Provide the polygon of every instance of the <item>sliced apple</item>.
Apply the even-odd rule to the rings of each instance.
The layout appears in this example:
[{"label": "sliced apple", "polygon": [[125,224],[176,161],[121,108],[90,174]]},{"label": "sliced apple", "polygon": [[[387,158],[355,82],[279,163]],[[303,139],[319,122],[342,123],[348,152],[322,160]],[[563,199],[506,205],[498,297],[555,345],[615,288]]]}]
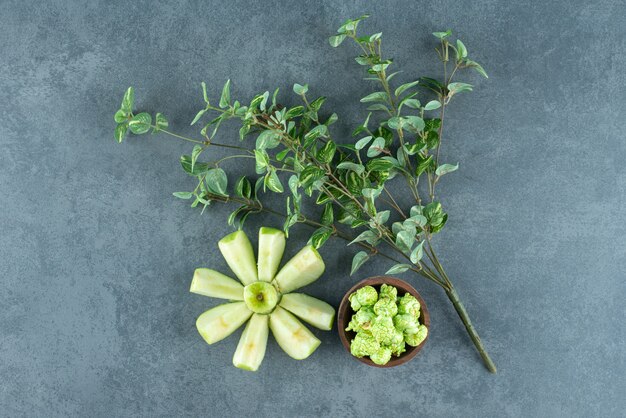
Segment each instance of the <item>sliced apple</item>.
[{"label": "sliced apple", "polygon": [[311,283],[318,279],[323,273],[325,269],[324,263],[321,257],[317,251],[313,246],[308,245],[298,252],[293,258],[288,261],[278,273],[274,280],[274,284],[281,293],[285,294]]},{"label": "sliced apple", "polygon": [[284,309],[277,307],[270,315],[269,325],[276,340],[281,348],[291,357],[297,360],[301,360],[310,356],[320,344],[322,342],[317,338],[293,315]]},{"label": "sliced apple", "polygon": [[243,332],[233,357],[233,365],[238,368],[250,371],[256,371],[262,363],[265,354],[269,331],[268,324],[268,315],[257,314],[253,314],[251,318]]},{"label": "sliced apple", "polygon": [[334,308],[326,302],[320,300],[302,293],[293,293],[283,295],[279,305],[311,325],[323,330],[331,330],[335,314]]},{"label": "sliced apple", "polygon": [[220,305],[205,312],[198,317],[196,324],[198,330],[200,334],[208,344],[212,344],[221,340],[227,337],[243,324],[252,314],[244,302],[234,302]]},{"label": "sliced apple", "polygon": [[223,274],[211,269],[205,268],[199,268],[195,270],[190,288],[190,292],[206,296],[239,301],[243,300],[244,288],[239,282]]},{"label": "sliced apple", "polygon": [[259,229],[258,254],[257,260],[258,264],[258,279],[262,281],[271,282],[278,270],[286,244],[285,234],[281,230],[265,227]]},{"label": "sliced apple", "polygon": [[257,275],[257,268],[253,248],[248,238],[243,231],[236,231],[223,238],[218,242],[218,246],[223,256],[230,268],[240,280],[245,285],[249,284],[258,280]]}]

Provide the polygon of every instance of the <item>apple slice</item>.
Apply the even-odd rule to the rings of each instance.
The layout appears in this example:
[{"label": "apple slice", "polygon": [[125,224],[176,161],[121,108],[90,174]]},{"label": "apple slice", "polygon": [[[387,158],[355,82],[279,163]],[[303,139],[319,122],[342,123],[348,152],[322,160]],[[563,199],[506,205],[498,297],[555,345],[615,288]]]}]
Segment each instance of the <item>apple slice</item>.
[{"label": "apple slice", "polygon": [[218,246],[223,256],[230,268],[240,280],[245,285],[258,281],[257,274],[257,268],[253,248],[248,238],[243,231],[236,231],[223,238],[218,242]]},{"label": "apple slice", "polygon": [[190,288],[190,292],[206,296],[239,301],[243,300],[244,288],[240,283],[229,277],[212,269],[204,268],[199,268],[195,270]]},{"label": "apple slice", "polygon": [[279,305],[306,322],[322,330],[331,330],[335,314],[334,308],[326,302],[320,300],[302,293],[293,293],[283,295]]},{"label": "apple slice", "polygon": [[258,314],[254,313],[243,332],[233,357],[233,365],[238,368],[250,371],[256,371],[262,363],[265,354],[269,331],[268,324],[268,315]]},{"label": "apple slice", "polygon": [[200,334],[208,344],[212,344],[221,340],[227,337],[243,324],[252,314],[244,302],[233,302],[219,305],[205,312],[198,317],[196,324],[198,330]]},{"label": "apple slice", "polygon": [[286,243],[285,234],[281,230],[265,227],[259,229],[258,254],[257,260],[258,264],[258,279],[262,281],[269,282],[274,278],[280,264]]},{"label": "apple slice", "polygon": [[293,258],[288,261],[278,273],[274,280],[275,285],[280,292],[285,294],[311,283],[318,279],[323,273],[325,269],[324,263],[321,257],[317,251],[313,246],[308,245],[298,252]]},{"label": "apple slice", "polygon": [[282,349],[291,357],[297,360],[302,360],[310,356],[320,344],[322,342],[312,334],[297,318],[287,311],[277,306],[275,310],[270,314],[269,325],[276,340]]}]

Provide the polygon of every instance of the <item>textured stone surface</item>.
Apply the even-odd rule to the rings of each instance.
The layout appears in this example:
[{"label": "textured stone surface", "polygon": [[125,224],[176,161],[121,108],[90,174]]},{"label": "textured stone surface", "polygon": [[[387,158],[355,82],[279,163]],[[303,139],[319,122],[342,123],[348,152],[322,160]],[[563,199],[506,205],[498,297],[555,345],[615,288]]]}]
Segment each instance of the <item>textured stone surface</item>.
[{"label": "textured stone surface", "polygon": [[[441,2],[383,1],[362,6],[334,1],[131,2],[25,1],[0,1],[0,297],[0,415],[13,416],[365,416],[622,416],[625,408],[624,311],[626,256],[626,137],[626,5],[622,0],[534,2],[516,1]],[[233,79],[233,95],[247,100],[256,92],[281,86],[286,102],[293,103],[290,84],[309,82],[311,93],[330,96],[326,106],[340,114],[335,136],[344,137],[365,116],[364,107],[355,100],[371,90],[354,61],[355,47],[329,48],[326,39],[343,20],[366,11],[374,16],[363,26],[370,32],[383,31],[386,51],[404,71],[397,79],[436,74],[430,32],[451,26],[464,41],[473,57],[484,64],[491,78],[463,77],[477,85],[476,92],[459,97],[449,112],[448,137],[443,154],[448,162],[461,161],[461,169],[440,184],[451,221],[437,243],[444,262],[500,371],[496,376],[486,373],[444,294],[428,282],[405,275],[429,303],[433,333],[424,351],[406,366],[388,370],[369,368],[349,358],[335,332],[315,332],[324,343],[308,361],[291,361],[271,338],[262,370],[253,375],[230,366],[239,333],[209,348],[194,330],[195,317],[217,302],[187,292],[193,269],[201,264],[226,269],[214,242],[228,232],[225,207],[214,207],[204,215],[171,197],[171,191],[188,190],[192,181],[179,169],[178,156],[191,147],[164,137],[135,137],[120,146],[113,141],[113,114],[127,85],[135,86],[139,109],[165,112],[175,130],[193,136],[189,121],[202,104],[199,82],[206,79],[214,98],[227,78]],[[358,279],[387,269],[385,261],[370,262],[355,278],[347,278],[352,249],[331,241],[322,251],[329,271],[306,291],[337,305],[344,291]],[[303,227],[292,235],[289,254],[305,243],[310,231]],[[259,225],[279,225],[276,217],[251,220],[247,230],[253,234]],[[223,141],[236,141],[233,125],[223,131]]]}]

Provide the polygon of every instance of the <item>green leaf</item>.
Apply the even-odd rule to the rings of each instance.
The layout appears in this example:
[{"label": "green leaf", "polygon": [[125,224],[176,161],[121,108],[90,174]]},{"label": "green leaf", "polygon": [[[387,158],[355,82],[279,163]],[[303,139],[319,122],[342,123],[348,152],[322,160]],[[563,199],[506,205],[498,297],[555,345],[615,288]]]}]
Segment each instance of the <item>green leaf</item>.
[{"label": "green leaf", "polygon": [[193,125],[200,120],[202,116],[206,113],[207,109],[201,109],[196,115],[192,121],[190,125]]},{"label": "green leaf", "polygon": [[305,110],[304,106],[297,106],[288,110],[285,115],[285,120],[289,120],[302,115],[304,114]]},{"label": "green leaf", "polygon": [[372,139],[372,136],[367,136],[363,138],[356,142],[355,147],[356,150],[360,150],[366,147]]},{"label": "green leaf", "polygon": [[452,31],[450,30],[448,30],[444,32],[433,32],[433,35],[437,38],[442,40],[451,36],[452,35]]},{"label": "green leaf", "polygon": [[391,161],[382,157],[384,158],[377,158],[370,160],[367,164],[367,169],[370,171],[385,171],[389,170],[394,167],[394,163]]},{"label": "green leaf", "polygon": [[365,252],[361,251],[356,254],[355,255],[352,261],[352,265],[350,275],[351,276],[369,259],[369,255]]},{"label": "green leaf", "polygon": [[276,148],[280,143],[280,135],[278,132],[271,130],[265,130],[257,137],[256,144],[256,149],[260,150]]},{"label": "green leaf", "polygon": [[120,123],[116,126],[115,131],[115,138],[119,144],[122,142],[128,130],[128,124],[126,123]]},{"label": "green leaf", "polygon": [[407,123],[402,126],[408,126],[409,130],[415,133],[417,132],[421,132],[424,128],[425,127],[425,123],[423,119],[417,116],[413,115],[409,115],[404,117],[405,122]]},{"label": "green leaf", "polygon": [[458,163],[456,165],[448,164],[443,164],[437,167],[435,174],[438,176],[442,176],[448,173],[449,173],[453,172],[457,170],[459,166]]},{"label": "green leaf", "polygon": [[369,36],[369,42],[373,42],[381,38],[382,34],[382,32],[380,32]]},{"label": "green leaf", "polygon": [[431,228],[431,232],[434,234],[439,232],[443,228],[447,221],[448,217],[448,215],[447,214],[443,214],[441,221],[438,225],[433,225]]},{"label": "green leaf", "polygon": [[191,156],[187,155],[183,155],[180,159],[181,165],[184,171],[193,176],[197,176],[206,173],[210,167],[208,163],[195,163],[192,170]]},{"label": "green leaf", "polygon": [[114,118],[115,122],[119,123],[123,123],[127,121],[128,119],[128,113],[120,109],[115,113]]},{"label": "green leaf", "polygon": [[405,272],[411,268],[412,266],[408,264],[396,264],[384,273],[387,274],[399,274]]},{"label": "green leaf", "polygon": [[333,158],[336,151],[336,145],[332,140],[328,140],[324,145],[317,153],[317,159],[321,162],[327,164],[331,162]]},{"label": "green leaf", "polygon": [[318,180],[324,176],[324,171],[319,168],[315,166],[310,165],[310,166],[305,167],[302,171],[299,176],[299,181],[302,187],[306,188],[310,186]]},{"label": "green leaf", "polygon": [[266,151],[264,150],[259,150],[255,149],[254,151],[255,157],[255,169],[257,174],[261,174],[265,172],[269,164],[269,157]]},{"label": "green leaf", "polygon": [[419,79],[415,81],[411,82],[400,85],[395,91],[395,96],[397,97],[410,88],[418,84],[419,83]]},{"label": "green leaf", "polygon": [[430,167],[433,162],[433,157],[434,156],[430,155],[426,158],[420,155],[419,154],[417,158],[418,160],[418,164],[416,168],[416,176],[420,177],[419,176]]},{"label": "green leaf", "polygon": [[468,60],[465,61],[465,65],[470,68],[472,68],[480,74],[486,78],[488,78],[488,75],[480,64],[474,61],[468,59]]},{"label": "green leaf", "polygon": [[163,114],[159,113],[158,112],[155,116],[155,126],[153,130],[153,134],[168,127],[170,125],[169,124],[166,118]]},{"label": "green leaf", "polygon": [[372,245],[376,245],[380,238],[379,235],[374,232],[370,230],[366,230],[360,234],[354,239],[349,243],[347,244],[348,246],[354,243],[365,241],[369,244]]},{"label": "green leaf", "polygon": [[406,106],[413,109],[419,109],[420,107],[420,102],[416,99],[411,99],[413,98],[405,100],[402,101],[402,105]]},{"label": "green leaf", "polygon": [[469,84],[465,83],[457,82],[453,82],[455,83],[449,83],[447,87],[449,91],[449,96],[451,96],[458,93],[467,91],[471,91],[473,90],[473,86]]},{"label": "green leaf", "polygon": [[236,195],[242,198],[250,199],[252,192],[252,186],[249,180],[244,175],[237,180],[235,187],[235,191]]},{"label": "green leaf", "polygon": [[192,151],[191,158],[191,169],[193,170],[194,167],[198,157],[202,152],[204,149],[203,147],[199,145],[195,145]]},{"label": "green leaf", "polygon": [[208,97],[206,84],[203,80],[201,83],[201,85],[203,94],[203,98],[207,105],[209,104],[209,99]]},{"label": "green leaf", "polygon": [[134,91],[133,87],[129,87],[125,93],[121,106],[121,110],[125,113],[127,114],[131,114],[132,112],[133,107],[134,103]]},{"label": "green leaf", "polygon": [[439,143],[439,135],[437,131],[435,130],[429,130],[426,137],[426,145],[428,149],[433,149],[437,147]]},{"label": "green leaf", "polygon": [[327,227],[322,227],[314,231],[308,243],[314,247],[314,248],[318,249],[332,236],[333,230]]},{"label": "green leaf", "polygon": [[131,131],[135,134],[143,134],[149,131],[151,126],[152,119],[151,115],[145,112],[143,112],[134,116],[129,122],[129,127]]},{"label": "green leaf", "polygon": [[467,50],[465,46],[462,41],[457,39],[456,44],[457,62],[461,62],[463,58],[466,58],[468,54]]},{"label": "green leaf", "polygon": [[338,163],[337,168],[340,169],[350,170],[355,172],[359,175],[363,173],[365,171],[365,167],[363,165],[354,163],[352,162],[343,162],[339,164]]},{"label": "green leaf", "polygon": [[411,231],[401,230],[396,236],[395,244],[404,252],[408,254],[415,240],[415,235]]},{"label": "green leaf", "polygon": [[412,263],[417,264],[423,257],[423,246],[425,241],[421,241],[413,250],[410,255],[410,259]]},{"label": "green leaf", "polygon": [[364,103],[371,102],[387,102],[388,98],[387,94],[386,93],[381,91],[382,92],[375,92],[368,95],[361,99],[360,98],[360,102]]},{"label": "green leaf", "polygon": [[380,137],[377,137],[372,143],[368,149],[367,154],[368,157],[371,158],[376,156],[382,153],[385,147],[385,142],[384,138]]},{"label": "green leaf", "polygon": [[380,103],[375,103],[375,104],[368,106],[367,109],[369,111],[382,111],[389,112],[389,111],[388,107],[384,104]]},{"label": "green leaf", "polygon": [[441,102],[437,100],[432,100],[434,101],[430,101],[424,106],[424,110],[428,111],[433,110],[435,110],[441,107]]},{"label": "green leaf", "polygon": [[303,95],[307,93],[308,89],[308,84],[302,85],[295,83],[293,86],[293,92],[299,95]]},{"label": "green leaf", "polygon": [[332,47],[337,47],[346,39],[346,35],[342,34],[338,34],[340,35],[332,36],[329,38],[329,42]]},{"label": "green leaf", "polygon": [[[231,213],[228,218],[227,221],[228,225],[233,226],[235,222],[236,218],[239,214],[241,212],[246,210],[247,208],[247,206],[246,205],[242,205]],[[245,218],[245,217],[246,216],[242,217]]]},{"label": "green leaf", "polygon": [[338,115],[335,113],[334,113],[326,120],[325,125],[328,126],[329,126],[335,123],[338,119]]},{"label": "green leaf", "polygon": [[284,189],[279,177],[274,169],[268,171],[265,177],[265,184],[267,188],[274,192],[279,193],[283,193]]},{"label": "green leaf", "polygon": [[276,154],[276,160],[279,161],[283,161],[288,154],[291,150],[288,148],[285,149]]},{"label": "green leaf", "polygon": [[219,168],[216,168],[208,170],[205,180],[208,188],[212,193],[224,196],[227,196],[226,190],[227,188],[227,178],[226,174],[223,169]]},{"label": "green leaf", "polygon": [[193,194],[192,192],[174,192],[173,195],[178,198],[187,200],[192,198]]},{"label": "green leaf", "polygon": [[220,108],[225,108],[229,107],[231,99],[230,94],[230,79],[228,79],[223,88],[219,103]]},{"label": "green leaf", "polygon": [[333,224],[334,220],[334,213],[333,208],[331,203],[327,203],[324,208],[324,210],[321,219],[323,225],[329,226]]}]

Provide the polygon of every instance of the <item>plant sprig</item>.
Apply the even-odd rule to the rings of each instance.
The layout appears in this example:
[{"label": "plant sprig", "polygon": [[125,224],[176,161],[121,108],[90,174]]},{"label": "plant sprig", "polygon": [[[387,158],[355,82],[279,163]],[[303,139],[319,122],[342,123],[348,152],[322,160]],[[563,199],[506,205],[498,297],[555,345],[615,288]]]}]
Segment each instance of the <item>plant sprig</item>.
[{"label": "plant sprig", "polygon": [[[394,61],[382,56],[382,34],[360,35],[357,27],[367,16],[347,20],[328,41],[335,48],[350,38],[361,50],[355,61],[366,69],[367,80],[375,81],[379,87],[359,100],[367,105],[368,115],[352,134],[353,140],[338,142],[331,135],[330,128],[339,118],[334,112],[326,120],[319,115],[326,97],[311,97],[308,85],[294,84],[293,91],[302,102],[289,108],[278,103],[278,90],[256,94],[247,105],[232,99],[230,79],[224,84],[216,107],[210,102],[205,82],[201,84],[205,106],[198,111],[191,124],[203,123],[200,133],[202,139],[187,138],[169,131],[167,119],[160,113],[155,114],[155,124],[148,113],[133,114],[134,91],[129,88],[115,117],[117,124],[115,136],[120,143],[130,129],[132,134],[163,133],[194,143],[191,153],[180,158],[183,170],[197,180],[193,191],[173,193],[178,198],[192,200],[191,206],[208,207],[212,202],[233,203],[237,205],[228,218],[228,223],[241,228],[249,215],[263,211],[283,216],[285,234],[297,223],[315,227],[309,242],[318,249],[333,235],[363,248],[353,256],[351,275],[371,258],[380,255],[394,262],[386,274],[397,274],[410,270],[442,287],[453,304],[488,369],[495,373],[495,365],[487,353],[432,245],[432,237],[443,229],[449,217],[436,197],[436,187],[442,177],[458,169],[458,164],[440,163],[445,111],[455,95],[473,90],[473,85],[453,80],[460,70],[473,69],[487,78],[483,66],[468,58],[467,49],[462,41],[451,42],[451,31],[433,33],[440,43],[436,49],[443,68],[442,79],[423,77],[396,86],[392,80],[398,72],[387,73]],[[234,160],[255,164],[256,179],[239,176],[231,188],[224,167]],[[240,141],[250,146],[214,142],[224,121],[238,120]],[[393,192],[400,191],[389,182],[400,176],[414,201],[410,208],[401,208]],[[200,156],[212,146],[226,147],[237,152],[218,160],[201,161]],[[285,195],[284,211],[267,207],[262,203],[264,193],[276,193]],[[323,207],[321,218],[315,221],[305,214],[305,199]],[[423,100],[419,88],[425,89],[432,98]]]}]

